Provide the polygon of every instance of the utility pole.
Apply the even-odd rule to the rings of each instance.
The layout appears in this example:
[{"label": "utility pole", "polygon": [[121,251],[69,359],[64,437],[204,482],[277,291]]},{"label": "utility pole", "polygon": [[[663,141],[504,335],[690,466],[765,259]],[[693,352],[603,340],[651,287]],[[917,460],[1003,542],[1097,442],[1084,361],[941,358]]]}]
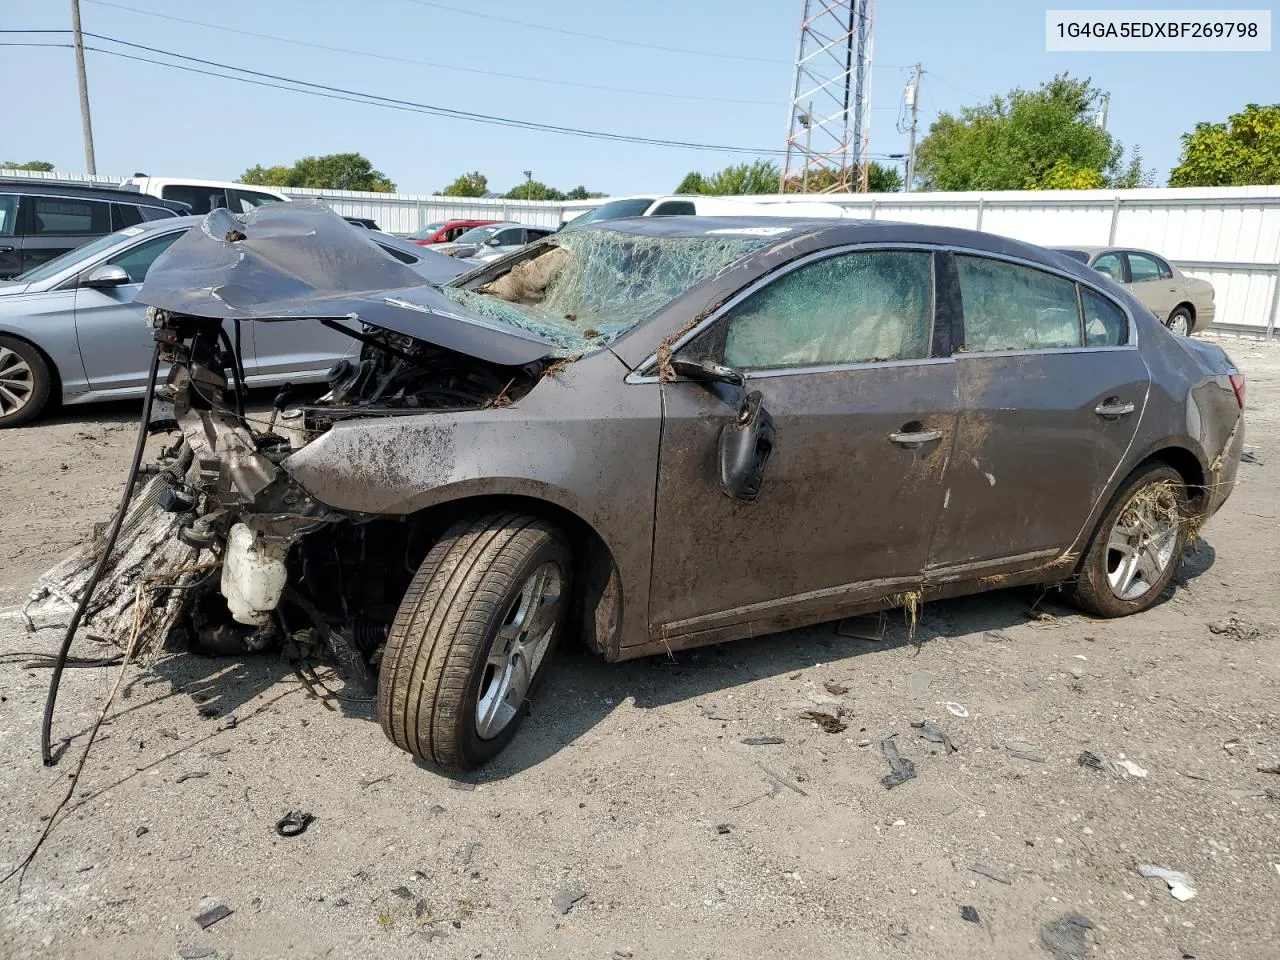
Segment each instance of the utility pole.
[{"label": "utility pole", "polygon": [[907,89],[907,103],[911,112],[904,192],[911,192],[915,171],[916,141],[917,137],[919,93],[923,70],[921,64],[917,63],[914,67],[912,80]]},{"label": "utility pole", "polygon": [[79,0],[71,0],[73,38],[77,70],[82,128],[87,171],[91,175],[96,174],[96,167],[87,83],[84,48],[81,24]]},{"label": "utility pole", "polygon": [[1102,105],[1100,112],[1097,119],[1097,125],[1105,134],[1107,127],[1107,123],[1110,95],[1109,91],[1103,94]]}]

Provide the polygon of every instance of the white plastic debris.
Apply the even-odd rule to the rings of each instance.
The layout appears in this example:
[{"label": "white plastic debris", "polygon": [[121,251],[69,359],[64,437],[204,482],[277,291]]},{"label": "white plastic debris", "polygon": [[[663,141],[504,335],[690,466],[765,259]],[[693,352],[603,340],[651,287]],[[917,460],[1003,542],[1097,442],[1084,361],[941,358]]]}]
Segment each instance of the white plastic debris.
[{"label": "white plastic debris", "polygon": [[948,713],[959,718],[965,718],[969,716],[969,712],[965,706],[957,702],[946,702],[944,706]]},{"label": "white plastic debris", "polygon": [[1161,879],[1167,884],[1171,896],[1180,901],[1186,901],[1195,897],[1197,893],[1194,882],[1190,875],[1184,872],[1149,864],[1138,864],[1138,871],[1145,877],[1155,877]]},{"label": "white plastic debris", "polygon": [[1143,778],[1147,777],[1148,771],[1133,761],[1126,759],[1121,759],[1113,761],[1115,765],[1123,769],[1128,775],[1138,778]]}]

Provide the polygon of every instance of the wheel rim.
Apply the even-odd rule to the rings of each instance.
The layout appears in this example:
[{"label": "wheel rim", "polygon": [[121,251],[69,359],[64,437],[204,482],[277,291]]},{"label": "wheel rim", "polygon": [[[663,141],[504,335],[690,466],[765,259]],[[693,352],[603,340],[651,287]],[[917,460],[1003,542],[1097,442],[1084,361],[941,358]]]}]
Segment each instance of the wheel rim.
[{"label": "wheel rim", "polygon": [[1169,318],[1168,325],[1169,329],[1174,333],[1181,336],[1188,336],[1188,321],[1187,316],[1183,313],[1176,313]]},{"label": "wheel rim", "polygon": [[1119,599],[1129,601],[1143,597],[1162,579],[1173,561],[1181,518],[1178,499],[1168,485],[1151,485],[1141,489],[1118,516],[1108,539],[1107,562],[1107,577],[1110,588]]},{"label": "wheel rim", "polygon": [[490,648],[481,681],[476,710],[476,729],[480,739],[493,739],[508,727],[518,714],[552,641],[558,623],[562,595],[563,577],[557,564],[549,561],[539,566],[526,580],[507,612]]},{"label": "wheel rim", "polygon": [[6,347],[0,346],[0,416],[10,416],[26,406],[34,390],[34,374],[29,364],[14,351]]}]

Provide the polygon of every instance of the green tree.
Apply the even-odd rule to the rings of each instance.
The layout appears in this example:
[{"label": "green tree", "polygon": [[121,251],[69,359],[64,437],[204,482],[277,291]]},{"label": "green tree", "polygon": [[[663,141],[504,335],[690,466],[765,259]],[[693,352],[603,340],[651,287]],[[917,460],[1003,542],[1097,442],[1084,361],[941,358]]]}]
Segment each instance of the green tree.
[{"label": "green tree", "polygon": [[239,183],[272,186],[290,186],[290,176],[292,172],[292,168],[280,165],[265,168],[260,165],[255,165],[244,172],[238,179]]},{"label": "green tree", "polygon": [[680,182],[675,189],[673,193],[680,194],[704,194],[708,193],[706,180],[700,172],[694,171],[690,171]]},{"label": "green tree", "polygon": [[607,195],[599,192],[590,192],[583,185],[579,185],[566,193],[564,199],[569,200],[578,200],[602,198]]},{"label": "green tree", "polygon": [[441,191],[441,195],[448,196],[474,198],[483,197],[488,191],[488,178],[476,170],[459,176]]},{"label": "green tree", "polygon": [[1096,172],[1098,186],[1117,175],[1123,147],[1093,122],[1102,96],[1088,79],[1077,80],[1063,73],[1033,92],[1014,88],[1006,97],[996,96],[983,105],[962,108],[958,116],[943,112],[935,121],[918,147],[916,173],[923,188],[937,190],[1008,190],[1042,188],[1053,170],[1053,182],[1094,182],[1080,171]]},{"label": "green tree", "polygon": [[1059,190],[1070,189],[1082,190],[1087,189],[1098,189],[1104,186],[1104,179],[1099,172],[1087,167],[1075,166],[1065,160],[1061,160],[1042,175],[1039,181],[1030,185],[1029,189]]},{"label": "green tree", "polygon": [[567,195],[556,189],[548,186],[542,182],[530,179],[520,184],[504,195],[505,199],[532,200],[565,200]]},{"label": "green tree", "polygon": [[760,160],[754,162],[727,166],[722,170],[708,175],[694,171],[687,174],[674,191],[679,194],[696,194],[726,196],[777,193],[779,182],[779,167],[771,161]]},{"label": "green tree", "polygon": [[895,166],[885,165],[873,160],[868,163],[868,192],[877,193],[900,192],[903,187],[903,177],[901,171]]},{"label": "green tree", "polygon": [[1171,173],[1170,186],[1212,186],[1280,184],[1280,103],[1264,106],[1249,103],[1242,112],[1230,116],[1227,123],[1197,123],[1193,131],[1182,136],[1182,150],[1179,164]]},{"label": "green tree", "polygon": [[322,156],[306,156],[295,162],[292,167],[276,166],[265,168],[259,165],[246,170],[238,180],[242,183],[292,187],[381,192],[394,192],[395,184],[381,172],[373,168],[371,162],[360,153],[342,153]]},{"label": "green tree", "polygon": [[1120,174],[1111,180],[1110,186],[1120,189],[1151,188],[1155,183],[1155,169],[1143,167],[1143,160],[1140,148],[1135,146],[1131,152],[1129,160]]},{"label": "green tree", "polygon": [[7,161],[0,163],[0,167],[10,169],[45,172],[50,172],[54,170],[54,164],[46,161],[38,161],[18,162]]}]

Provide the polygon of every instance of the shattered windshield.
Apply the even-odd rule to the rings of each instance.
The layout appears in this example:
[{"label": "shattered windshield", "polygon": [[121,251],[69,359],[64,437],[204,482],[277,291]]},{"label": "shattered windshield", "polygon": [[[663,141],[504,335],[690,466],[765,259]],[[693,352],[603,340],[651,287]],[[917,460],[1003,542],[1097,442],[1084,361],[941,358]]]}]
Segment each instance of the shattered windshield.
[{"label": "shattered windshield", "polygon": [[477,289],[445,286],[442,292],[478,314],[510,324],[556,342],[559,355],[575,355],[601,348],[700,282],[717,276],[737,261],[777,239],[772,236],[645,236],[598,228],[557,235],[545,251]]}]

